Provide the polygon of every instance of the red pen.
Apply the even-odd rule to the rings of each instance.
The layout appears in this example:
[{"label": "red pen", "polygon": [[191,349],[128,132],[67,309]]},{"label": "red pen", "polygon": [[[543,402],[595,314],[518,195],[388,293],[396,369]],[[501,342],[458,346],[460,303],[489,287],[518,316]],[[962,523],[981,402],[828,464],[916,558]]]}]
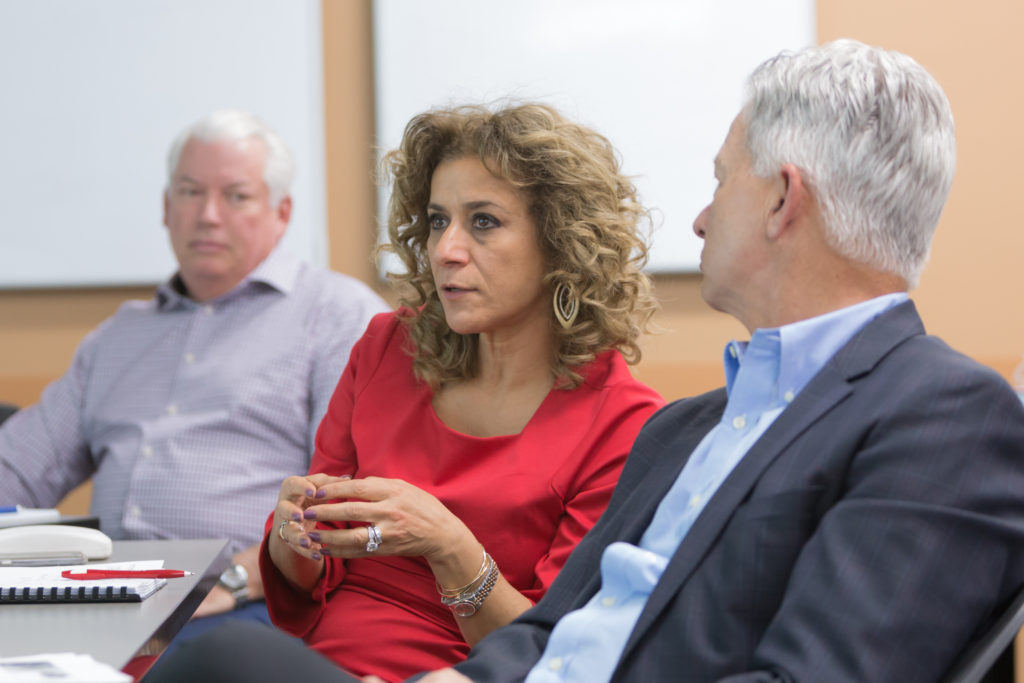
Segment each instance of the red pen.
[{"label": "red pen", "polygon": [[180,578],[194,573],[192,572],[170,569],[136,570],[91,569],[87,570],[65,570],[61,572],[61,577],[77,580],[96,580],[124,578],[129,579],[152,578]]}]

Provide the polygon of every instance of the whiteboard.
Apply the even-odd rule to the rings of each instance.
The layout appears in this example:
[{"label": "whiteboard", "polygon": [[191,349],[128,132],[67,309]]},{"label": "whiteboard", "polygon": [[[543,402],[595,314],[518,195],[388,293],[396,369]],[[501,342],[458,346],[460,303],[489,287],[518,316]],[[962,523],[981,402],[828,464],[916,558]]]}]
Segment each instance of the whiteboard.
[{"label": "whiteboard", "polygon": [[799,49],[816,42],[815,0],[518,0],[514,2],[471,0],[374,0],[374,25],[378,144],[385,149],[395,148],[410,117],[431,107],[470,102],[490,102],[510,98],[544,101],[608,137],[621,154],[624,172],[634,177],[643,202],[654,210],[654,231],[649,270],[656,272],[687,272],[698,267],[701,242],[692,232],[693,219],[710,200],[714,188],[713,160],[741,103],[746,76],[759,63],[784,49]]},{"label": "whiteboard", "polygon": [[228,107],[250,110],[278,130],[295,153],[298,171],[293,193],[294,211],[284,243],[300,256],[317,263],[326,262],[326,217],[324,173],[322,66],[320,4],[318,0],[3,0],[0,4],[0,160],[0,288],[148,284],[165,280],[176,268],[162,221],[162,195],[166,182],[166,148],[180,129],[211,110]]}]

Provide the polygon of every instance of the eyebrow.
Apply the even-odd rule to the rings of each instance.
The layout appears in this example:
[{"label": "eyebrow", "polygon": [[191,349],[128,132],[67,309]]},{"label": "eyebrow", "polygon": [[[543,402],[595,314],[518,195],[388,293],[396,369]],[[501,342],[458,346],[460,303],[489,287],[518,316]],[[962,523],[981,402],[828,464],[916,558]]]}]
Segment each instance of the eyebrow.
[{"label": "eyebrow", "polygon": [[[465,209],[473,210],[491,207],[504,210],[504,208],[499,204],[489,200],[470,201],[463,205]],[[428,204],[428,209],[439,211],[446,211],[445,206],[432,202]]]},{"label": "eyebrow", "polygon": [[[232,190],[245,187],[250,187],[253,183],[249,180],[240,180],[229,183],[220,189]],[[188,184],[203,186],[204,184],[199,180],[183,174],[176,179],[175,182],[180,183],[190,183]]]}]

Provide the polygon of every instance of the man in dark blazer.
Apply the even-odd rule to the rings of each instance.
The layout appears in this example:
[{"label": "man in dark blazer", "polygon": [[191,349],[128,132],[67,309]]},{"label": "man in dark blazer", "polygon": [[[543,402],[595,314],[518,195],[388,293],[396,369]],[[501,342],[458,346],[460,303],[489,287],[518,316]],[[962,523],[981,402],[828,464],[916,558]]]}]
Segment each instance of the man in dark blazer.
[{"label": "man in dark blazer", "polygon": [[[927,334],[907,291],[916,284],[952,180],[956,149],[950,107],[938,84],[910,58],[849,40],[771,59],[753,72],[747,99],[714,163],[718,189],[693,226],[704,242],[702,295],[713,308],[732,314],[750,330],[751,340],[725,347],[727,388],[671,404],[652,417],[637,439],[607,511],[574,552],[545,597],[519,619],[482,640],[463,664],[424,676],[423,681],[686,681],[919,682],[938,680],[1024,583],[1024,408],[1003,379]],[[292,643],[279,650],[250,644],[247,654],[266,678],[289,673],[294,679],[341,680],[326,661],[302,656]],[[217,663],[217,652],[237,652],[228,639],[192,658]],[[240,679],[236,657],[225,658],[219,679]]]},{"label": "man in dark blazer", "polygon": [[[455,670],[475,681],[734,681],[937,681],[1024,582],[1024,411],[1008,385],[993,373],[928,335],[905,292],[916,283],[952,178],[954,153],[952,117],[940,87],[914,61],[900,55],[845,41],[770,60],[751,76],[748,99],[716,160],[716,195],[694,224],[704,240],[702,294],[711,306],[736,316],[753,334],[743,354],[730,388],[672,404],[651,418],[637,439],[607,512],[576,550],[545,598],[518,620],[483,640]],[[672,550],[635,616],[616,613],[617,601],[636,599],[615,585],[612,549],[658,547],[658,514],[679,516],[700,492],[700,478],[687,496],[670,498],[695,457],[737,460]],[[749,447],[705,444],[755,416],[732,403],[739,391],[751,402],[742,374],[763,332],[781,341],[781,376],[787,371],[787,342],[802,350],[792,363],[820,365],[803,387],[760,415],[770,423]],[[790,393],[784,378],[753,380],[755,391]],[[867,306],[875,309],[855,319],[855,331],[843,327],[844,315]],[[847,335],[834,353],[818,357],[832,334]],[[619,640],[604,637],[622,619],[631,620]],[[427,680],[464,680],[449,671],[432,674]]]}]

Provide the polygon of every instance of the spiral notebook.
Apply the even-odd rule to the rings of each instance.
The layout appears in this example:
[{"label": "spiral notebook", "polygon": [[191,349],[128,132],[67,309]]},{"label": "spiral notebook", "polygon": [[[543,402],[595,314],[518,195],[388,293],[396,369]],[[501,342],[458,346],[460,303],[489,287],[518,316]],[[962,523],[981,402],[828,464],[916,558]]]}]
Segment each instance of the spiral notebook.
[{"label": "spiral notebook", "polygon": [[96,602],[139,602],[147,598],[166,584],[167,579],[110,579],[83,581],[64,578],[60,572],[70,569],[116,569],[135,570],[160,569],[164,565],[162,560],[122,562],[80,565],[33,567],[0,567],[0,605],[13,603]]}]

